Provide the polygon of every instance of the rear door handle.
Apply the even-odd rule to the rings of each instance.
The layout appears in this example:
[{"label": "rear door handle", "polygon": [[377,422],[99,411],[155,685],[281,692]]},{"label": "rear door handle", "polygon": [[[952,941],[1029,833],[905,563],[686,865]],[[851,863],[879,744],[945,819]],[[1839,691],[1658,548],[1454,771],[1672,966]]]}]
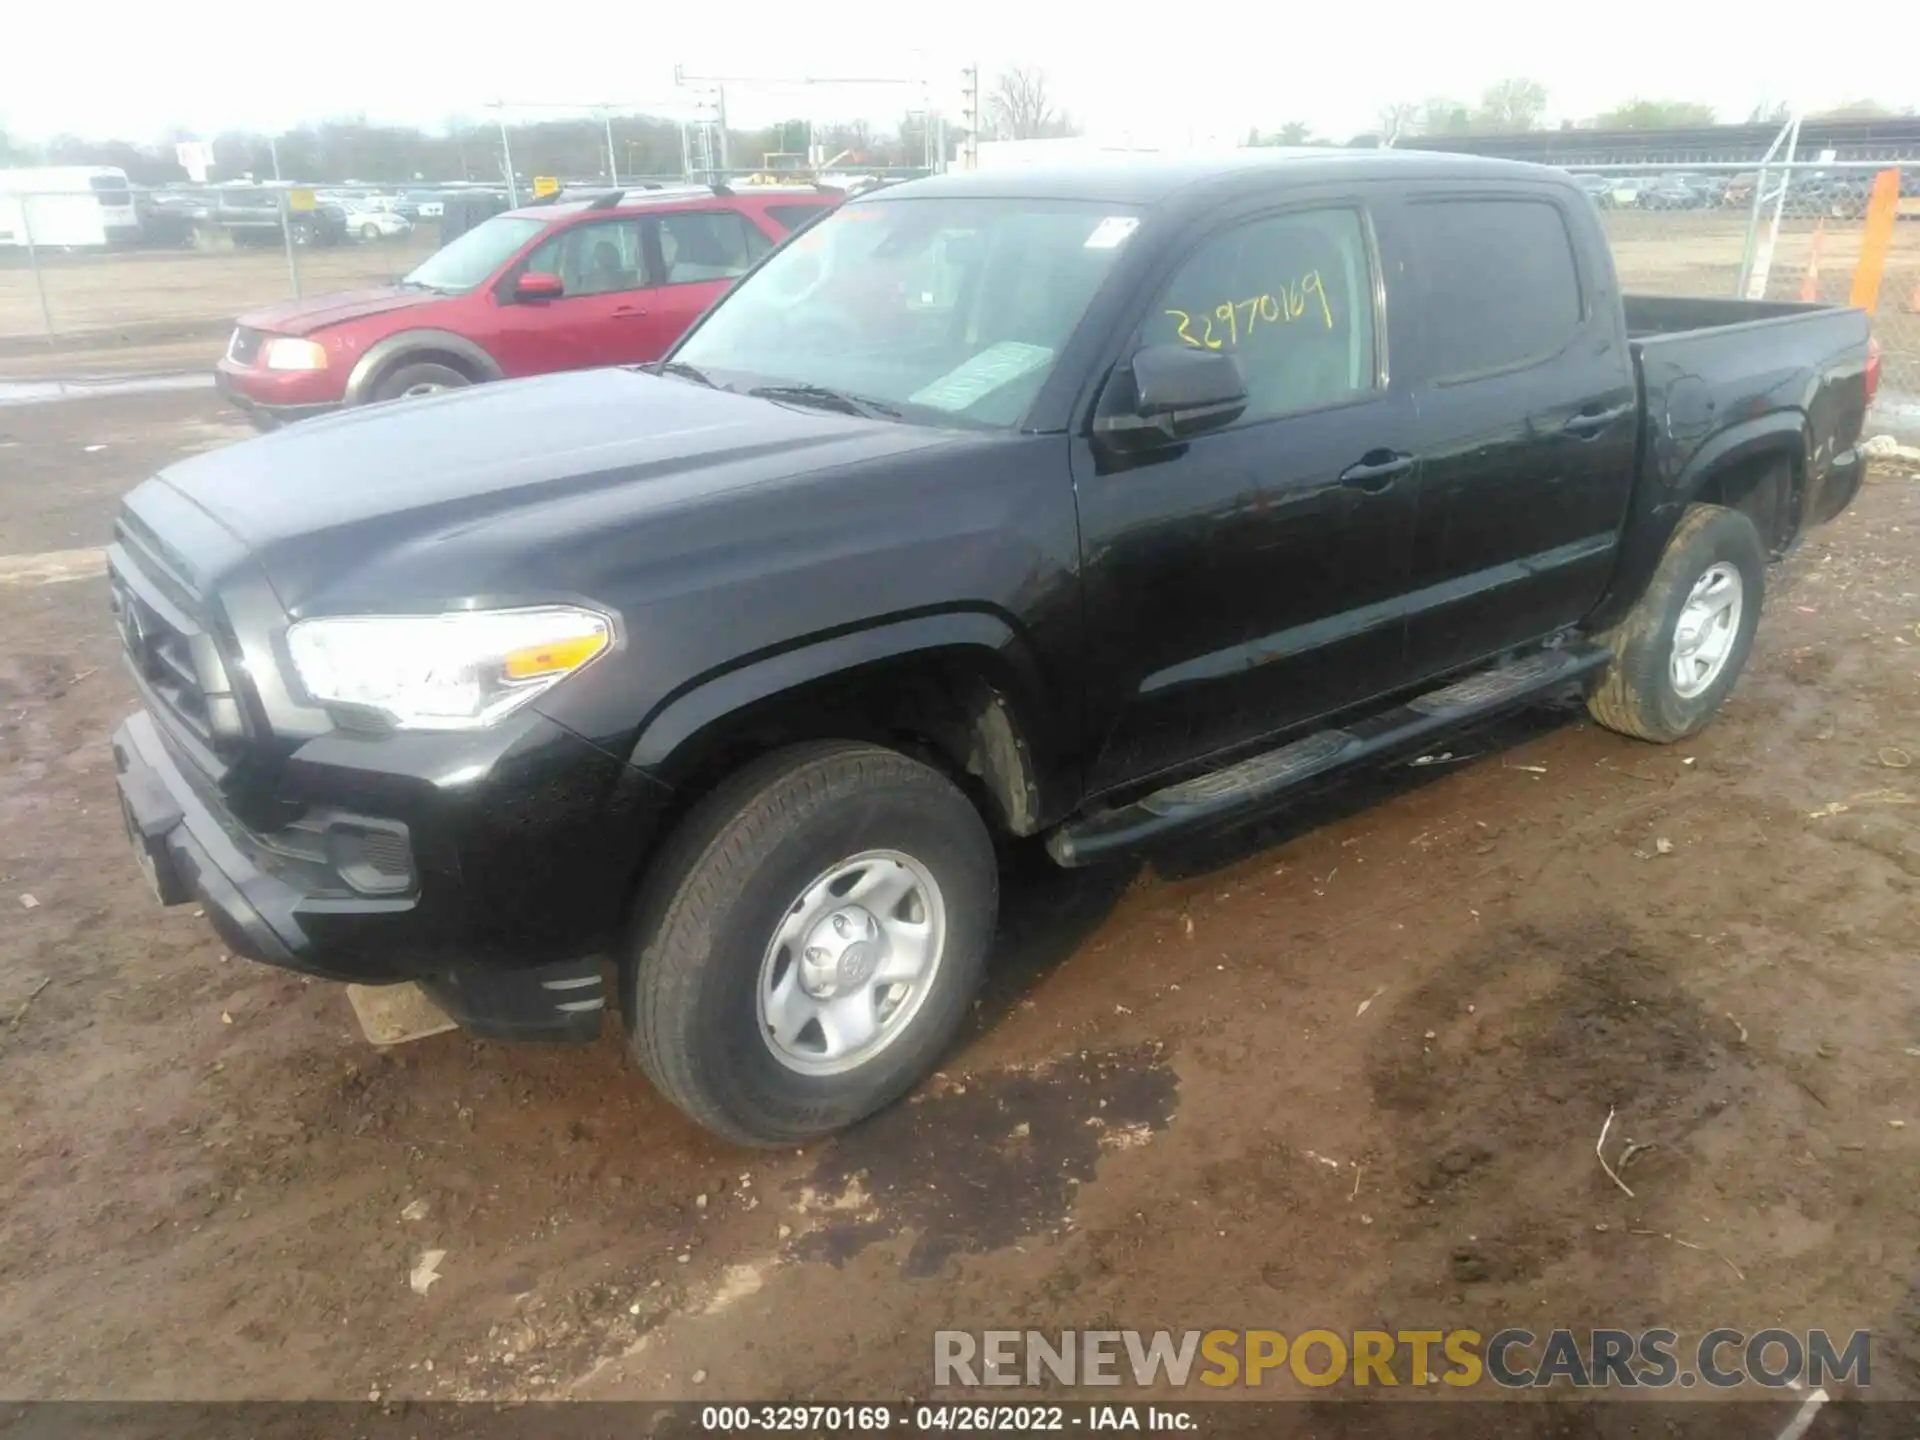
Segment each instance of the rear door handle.
[{"label": "rear door handle", "polygon": [[645,307],[619,307],[612,312],[613,318],[622,319],[643,318],[649,313]]},{"label": "rear door handle", "polygon": [[1621,420],[1635,414],[1636,406],[1632,403],[1627,403],[1606,410],[1577,413],[1566,421],[1563,427],[1566,432],[1584,438],[1597,435]]},{"label": "rear door handle", "polygon": [[1415,463],[1414,456],[1383,450],[1369,452],[1357,463],[1340,472],[1338,479],[1342,485],[1372,494],[1382,493],[1391,488],[1397,479],[1411,471]]}]

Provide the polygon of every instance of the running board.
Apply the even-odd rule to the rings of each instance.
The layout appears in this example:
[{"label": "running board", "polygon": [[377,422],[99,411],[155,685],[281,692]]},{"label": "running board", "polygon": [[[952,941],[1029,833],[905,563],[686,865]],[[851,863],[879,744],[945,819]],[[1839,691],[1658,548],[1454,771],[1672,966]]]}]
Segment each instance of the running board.
[{"label": "running board", "polygon": [[1540,698],[1608,665],[1611,652],[1590,643],[1577,643],[1529,656],[1467,677],[1341,728],[1321,731],[1225,768],[1161,789],[1125,807],[1095,813],[1065,824],[1048,836],[1048,851],[1059,865],[1078,868],[1190,829],[1229,822],[1257,813],[1300,786],[1363,762],[1411,748],[1441,732],[1453,731]]}]

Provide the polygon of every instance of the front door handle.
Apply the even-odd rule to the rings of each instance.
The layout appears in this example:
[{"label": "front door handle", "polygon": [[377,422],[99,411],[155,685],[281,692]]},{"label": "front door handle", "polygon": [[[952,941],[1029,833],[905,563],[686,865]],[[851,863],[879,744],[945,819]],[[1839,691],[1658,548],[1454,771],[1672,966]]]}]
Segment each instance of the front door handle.
[{"label": "front door handle", "polygon": [[619,307],[612,312],[613,318],[622,319],[644,318],[648,313],[646,307]]},{"label": "front door handle", "polygon": [[1630,402],[1606,410],[1577,413],[1566,421],[1563,428],[1567,433],[1584,438],[1599,434],[1621,420],[1633,415],[1636,410],[1636,405]]},{"label": "front door handle", "polygon": [[1338,478],[1341,485],[1372,494],[1382,493],[1391,488],[1398,478],[1410,472],[1416,463],[1413,456],[1385,450],[1370,451],[1357,463],[1342,471]]}]

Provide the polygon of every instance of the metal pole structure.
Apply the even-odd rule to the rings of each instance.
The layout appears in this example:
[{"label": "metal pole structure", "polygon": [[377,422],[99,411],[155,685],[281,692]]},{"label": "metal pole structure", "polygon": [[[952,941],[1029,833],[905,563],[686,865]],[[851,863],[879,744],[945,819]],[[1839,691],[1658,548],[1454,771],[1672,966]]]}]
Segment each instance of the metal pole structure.
[{"label": "metal pole structure", "polygon": [[724,83],[716,86],[716,104],[719,128],[719,166],[723,173],[731,170]]},{"label": "metal pole structure", "polygon": [[[1791,166],[1796,150],[1801,117],[1797,109],[1784,125],[1762,157],[1756,175],[1742,262],[1735,293],[1737,298],[1765,298],[1749,296],[1749,289],[1757,278],[1764,293],[1767,271],[1770,267],[1773,245],[1785,199],[1785,190],[1791,179]],[[1784,145],[1788,149],[1771,234],[1763,244],[1759,237],[1760,216],[1767,200],[1767,178],[1775,156]]]},{"label": "metal pole structure", "polygon": [[276,137],[268,135],[273,176],[276,182],[280,181],[282,177]]},{"label": "metal pole structure", "polygon": [[611,111],[603,111],[603,120],[608,154],[610,183],[613,187],[618,188],[617,163],[611,119]]},{"label": "metal pole structure", "polygon": [[34,275],[43,322],[45,336],[51,341],[55,333],[44,276],[39,265],[33,234],[30,210],[33,197],[32,193],[22,193],[19,198],[23,232],[30,268]]},{"label": "metal pole structure", "polygon": [[279,195],[280,216],[286,256],[288,264],[292,297],[300,298],[300,277],[291,222],[291,195],[283,190]]},{"label": "metal pole structure", "polygon": [[508,134],[508,129],[503,107],[497,107],[497,117],[502,146],[502,154],[509,196],[509,203],[513,208],[518,206],[517,190]]}]

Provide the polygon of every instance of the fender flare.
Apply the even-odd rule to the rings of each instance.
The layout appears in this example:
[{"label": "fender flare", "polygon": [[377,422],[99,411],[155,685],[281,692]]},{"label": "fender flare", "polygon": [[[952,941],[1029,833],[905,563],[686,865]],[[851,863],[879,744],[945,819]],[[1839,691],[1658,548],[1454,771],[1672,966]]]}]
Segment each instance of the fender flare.
[{"label": "fender flare", "polygon": [[1798,534],[1806,485],[1806,414],[1798,409],[1783,409],[1732,424],[1711,436],[1688,458],[1671,480],[1654,477],[1643,480],[1650,493],[1634,505],[1627,516],[1620,555],[1607,594],[1586,621],[1589,629],[1604,630],[1619,622],[1639,600],[1684,513],[1718,473],[1760,455],[1778,455],[1793,461],[1797,482],[1790,498],[1789,534]]},{"label": "fender flare", "polygon": [[1720,470],[1762,454],[1780,453],[1798,461],[1804,479],[1807,415],[1799,409],[1786,409],[1737,423],[1713,435],[1686,463],[1672,486],[1682,507],[1693,502],[1710,478]]},{"label": "fender flare", "polygon": [[1014,719],[1015,713],[1034,723],[1042,712],[1040,677],[1021,637],[1007,620],[989,611],[969,610],[912,616],[822,638],[759,657],[692,683],[663,702],[643,723],[629,756],[630,763],[671,783],[674,765],[704,733],[754,706],[800,688],[880,662],[940,654],[970,656],[980,661],[988,681],[967,698],[970,745],[969,768],[977,768],[1000,803],[1015,833],[1032,833],[1041,819],[1040,777],[1029,732]]},{"label": "fender flare", "polygon": [[397,360],[417,351],[442,351],[454,355],[471,368],[482,382],[504,379],[504,372],[490,354],[472,340],[448,331],[433,329],[410,329],[388,336],[367,348],[350,372],[343,401],[348,406],[366,403],[379,374]]}]

